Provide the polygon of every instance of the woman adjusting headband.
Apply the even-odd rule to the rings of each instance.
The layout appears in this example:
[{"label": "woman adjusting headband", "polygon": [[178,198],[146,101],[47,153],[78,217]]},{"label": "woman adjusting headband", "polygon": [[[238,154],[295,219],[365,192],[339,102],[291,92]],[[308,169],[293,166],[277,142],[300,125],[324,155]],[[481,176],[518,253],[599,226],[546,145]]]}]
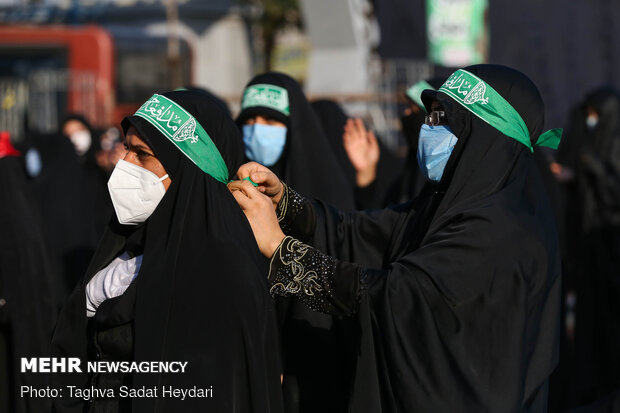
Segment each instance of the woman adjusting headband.
[{"label": "woman adjusting headband", "polygon": [[415,201],[377,211],[342,212],[319,200],[305,198],[264,167],[253,162],[240,167],[239,178],[250,176],[263,192],[242,181],[228,185],[247,216],[263,254],[271,259],[269,278],[271,295],[293,297],[315,310],[356,319],[358,328],[353,332],[356,361],[351,365],[348,400],[350,412],[546,412],[548,380],[557,363],[560,319],[560,258],[554,219],[531,153],[532,146],[552,143],[557,133],[542,134],[544,105],[535,85],[524,74],[504,66],[478,65],[454,74],[438,91],[424,91],[421,98],[426,107],[428,132],[420,133],[420,153],[430,180]]}]

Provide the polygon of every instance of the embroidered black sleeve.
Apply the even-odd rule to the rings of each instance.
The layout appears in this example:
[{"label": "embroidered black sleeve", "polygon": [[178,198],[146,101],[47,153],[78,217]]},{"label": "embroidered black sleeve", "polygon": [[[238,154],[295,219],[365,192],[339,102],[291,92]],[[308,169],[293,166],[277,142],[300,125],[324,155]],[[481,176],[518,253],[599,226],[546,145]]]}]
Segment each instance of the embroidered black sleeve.
[{"label": "embroidered black sleeve", "polygon": [[269,275],[271,295],[288,296],[294,296],[313,310],[330,314],[350,316],[356,312],[361,294],[360,274],[362,269],[355,264],[342,262],[322,252],[287,235],[282,242],[271,259]]},{"label": "embroidered black sleeve", "polygon": [[313,235],[316,219],[315,221],[314,210],[310,201],[299,194],[287,185],[282,183],[284,192],[276,210],[278,221],[283,232],[286,234],[305,241],[309,240]]}]

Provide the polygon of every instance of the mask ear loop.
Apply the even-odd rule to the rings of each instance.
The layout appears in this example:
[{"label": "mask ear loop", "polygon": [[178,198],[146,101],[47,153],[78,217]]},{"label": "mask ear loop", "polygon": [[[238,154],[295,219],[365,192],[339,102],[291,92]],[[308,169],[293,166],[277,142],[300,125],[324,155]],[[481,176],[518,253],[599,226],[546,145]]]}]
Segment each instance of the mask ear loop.
[{"label": "mask ear loop", "polygon": [[159,182],[164,182],[162,181],[169,177],[169,175],[167,174],[165,174],[165,175],[160,178],[159,177]]}]

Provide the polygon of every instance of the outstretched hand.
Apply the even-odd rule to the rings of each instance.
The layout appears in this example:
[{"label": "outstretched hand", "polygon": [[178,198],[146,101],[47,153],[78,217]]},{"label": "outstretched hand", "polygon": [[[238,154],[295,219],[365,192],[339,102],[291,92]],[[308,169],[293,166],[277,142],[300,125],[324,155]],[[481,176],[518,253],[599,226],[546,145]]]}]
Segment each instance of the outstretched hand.
[{"label": "outstretched hand", "polygon": [[271,200],[274,208],[278,205],[283,193],[283,185],[277,176],[270,170],[266,167],[256,162],[251,162],[244,164],[238,169],[237,174],[238,179],[242,180],[248,177],[255,183],[258,184],[257,190],[268,196]]},{"label": "outstretched hand", "polygon": [[[249,222],[257,243],[262,254],[268,258],[271,258],[285,236],[279,225],[272,201],[269,196],[262,193],[258,188],[253,186],[249,181],[243,180],[229,182],[228,187],[235,199],[242,209],[246,216]],[[269,184],[274,182],[269,181],[263,192],[273,189]],[[276,181],[281,185],[280,181],[276,177]],[[255,183],[254,178],[251,178]]]},{"label": "outstretched hand", "polygon": [[366,129],[361,119],[357,118],[353,119],[350,118],[345,125],[343,137],[343,143],[348,156],[356,172],[356,183],[358,187],[363,187],[368,185],[373,182],[376,176],[376,170],[380,155],[380,151],[377,139],[373,132]]}]

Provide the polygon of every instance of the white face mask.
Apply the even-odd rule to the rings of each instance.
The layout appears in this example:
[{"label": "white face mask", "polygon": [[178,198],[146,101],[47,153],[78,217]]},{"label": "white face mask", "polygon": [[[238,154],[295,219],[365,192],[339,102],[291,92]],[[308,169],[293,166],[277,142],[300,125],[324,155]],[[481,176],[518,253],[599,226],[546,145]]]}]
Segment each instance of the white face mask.
[{"label": "white face mask", "polygon": [[76,152],[79,156],[83,155],[87,152],[91,145],[92,140],[91,136],[89,132],[85,130],[81,130],[71,134],[69,137],[75,148]]},{"label": "white face mask", "polygon": [[160,178],[155,174],[148,170],[123,160],[119,160],[112,173],[108,182],[108,187],[113,205],[119,222],[126,225],[136,225],[145,221],[153,212],[165,194],[166,190],[162,182],[169,176],[167,174]]}]

